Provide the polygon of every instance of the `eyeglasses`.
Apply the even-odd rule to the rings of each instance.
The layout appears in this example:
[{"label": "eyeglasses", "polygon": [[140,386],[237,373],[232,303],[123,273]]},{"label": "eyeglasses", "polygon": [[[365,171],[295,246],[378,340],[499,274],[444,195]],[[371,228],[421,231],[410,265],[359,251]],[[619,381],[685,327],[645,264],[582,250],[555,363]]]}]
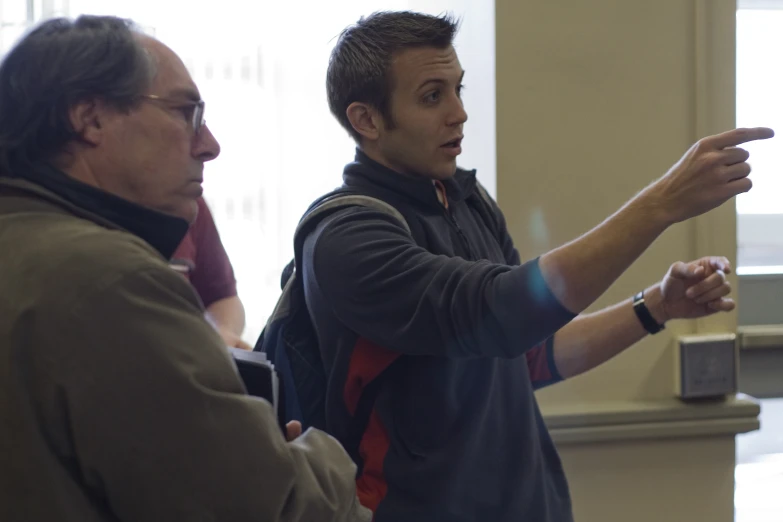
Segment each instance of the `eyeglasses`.
[{"label": "eyeglasses", "polygon": [[205,124],[204,116],[205,108],[205,102],[202,100],[179,100],[152,95],[142,95],[139,97],[150,101],[161,102],[172,106],[173,108],[181,111],[187,120],[189,117],[191,125],[194,131],[194,135],[198,135],[201,129]]}]

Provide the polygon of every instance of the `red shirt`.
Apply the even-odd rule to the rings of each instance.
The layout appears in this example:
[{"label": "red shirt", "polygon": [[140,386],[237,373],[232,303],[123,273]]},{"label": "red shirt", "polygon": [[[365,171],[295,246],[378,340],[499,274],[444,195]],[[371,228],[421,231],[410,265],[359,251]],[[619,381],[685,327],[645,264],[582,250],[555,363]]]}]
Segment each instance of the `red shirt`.
[{"label": "red shirt", "polygon": [[190,227],[187,234],[173,255],[170,263],[188,278],[206,307],[219,300],[237,295],[235,278],[232,266],[222,243],[211,213],[203,198],[198,198],[198,214],[196,220]]}]

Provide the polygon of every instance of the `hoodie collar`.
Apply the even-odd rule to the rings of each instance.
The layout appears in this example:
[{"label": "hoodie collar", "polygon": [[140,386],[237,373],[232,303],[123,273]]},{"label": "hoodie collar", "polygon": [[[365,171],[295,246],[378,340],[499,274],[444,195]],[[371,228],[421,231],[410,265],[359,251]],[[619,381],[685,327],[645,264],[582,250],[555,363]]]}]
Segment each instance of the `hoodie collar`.
[{"label": "hoodie collar", "polygon": [[[364,187],[375,188],[377,187],[412,198],[422,203],[440,208],[441,204],[438,200],[436,189],[431,179],[423,176],[401,174],[379,163],[357,148],[355,160],[344,168],[343,179],[346,186],[359,188]],[[452,177],[442,181],[449,201],[460,201],[466,199],[476,188],[476,170],[469,171],[458,168]]]},{"label": "hoodie collar", "polygon": [[188,231],[189,225],[186,220],[147,208],[76,180],[49,165],[37,165],[18,177],[0,177],[0,188],[6,187],[55,204],[71,214],[90,220],[108,228],[125,230],[139,237],[148,243],[166,259],[170,258]]}]

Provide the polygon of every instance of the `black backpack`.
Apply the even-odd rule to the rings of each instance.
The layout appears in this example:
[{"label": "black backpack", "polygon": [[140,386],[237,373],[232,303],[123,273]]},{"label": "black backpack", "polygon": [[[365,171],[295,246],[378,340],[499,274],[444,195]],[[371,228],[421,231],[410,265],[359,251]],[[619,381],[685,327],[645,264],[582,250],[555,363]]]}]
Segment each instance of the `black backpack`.
[{"label": "black backpack", "polygon": [[[325,217],[346,207],[359,206],[368,207],[393,217],[411,235],[411,228],[403,213],[386,201],[342,187],[324,196],[312,204],[299,222],[294,239],[294,259],[284,268],[281,280],[282,294],[255,346],[254,351],[265,352],[268,360],[273,363],[283,385],[283,407],[285,421],[296,420],[301,422],[304,430],[310,427],[326,430],[325,407],[327,376],[320,354],[317,336],[306,305],[303,282],[300,276],[304,241]],[[365,430],[384,377],[403,358],[399,358],[374,379],[365,385],[348,429],[346,440],[341,441],[345,449],[357,464],[361,473],[362,462],[358,454],[358,447]],[[477,185],[480,202],[477,207],[483,219],[497,237],[498,224],[490,197],[482,186]]]},{"label": "black backpack", "polygon": [[[325,415],[325,401],[327,377],[320,355],[317,337],[306,305],[301,270],[303,244],[307,237],[325,217],[346,207],[357,206],[368,207],[393,217],[410,233],[409,225],[401,213],[391,205],[377,198],[352,192],[347,189],[339,189],[322,197],[312,204],[300,221],[294,236],[294,259],[284,268],[281,280],[282,294],[255,346],[254,351],[265,352],[269,361],[273,363],[282,383],[284,401],[283,408],[286,421],[299,420],[304,428],[313,427],[324,430],[326,426]],[[367,425],[381,382],[380,375],[365,387],[353,417],[353,422],[348,431],[350,440],[342,441],[349,454],[358,462],[358,445]]]}]

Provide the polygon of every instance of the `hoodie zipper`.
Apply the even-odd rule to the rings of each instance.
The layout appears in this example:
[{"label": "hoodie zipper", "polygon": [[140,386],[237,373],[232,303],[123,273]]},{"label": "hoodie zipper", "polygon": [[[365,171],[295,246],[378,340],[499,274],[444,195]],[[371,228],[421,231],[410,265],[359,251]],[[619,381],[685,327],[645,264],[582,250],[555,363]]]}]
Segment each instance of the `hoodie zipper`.
[{"label": "hoodie zipper", "polygon": [[447,215],[451,224],[458,234],[461,240],[469,255],[471,260],[477,259],[474,253],[468,240],[466,235],[461,228],[454,217],[451,210],[444,209],[444,211]]},{"label": "hoodie zipper", "polygon": [[476,259],[476,257],[466,235],[456,220],[453,214],[453,210],[449,208],[449,205],[440,201],[439,194],[443,197],[444,201],[448,202],[445,188],[441,183],[440,187],[435,184],[434,188],[436,192],[436,196],[444,214],[454,230],[456,231],[471,260]]}]

